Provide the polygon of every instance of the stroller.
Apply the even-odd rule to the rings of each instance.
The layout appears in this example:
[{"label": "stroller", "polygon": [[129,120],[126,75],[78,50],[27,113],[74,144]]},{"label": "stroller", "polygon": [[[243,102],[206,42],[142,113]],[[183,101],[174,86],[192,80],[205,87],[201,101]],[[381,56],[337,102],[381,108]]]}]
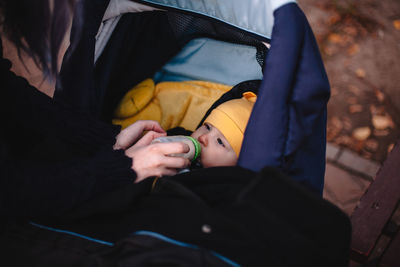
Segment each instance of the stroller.
[{"label": "stroller", "polygon": [[[89,110],[95,115],[107,121],[111,121],[115,107],[126,92],[140,82],[150,77],[158,81],[173,80],[204,80],[234,85],[247,80],[262,80],[258,90],[258,98],[247,127],[238,165],[258,172],[265,166],[276,167],[318,194],[322,194],[325,168],[326,126],[326,105],[330,95],[329,84],[313,34],[304,15],[293,1],[228,1],[192,1],[137,1],[121,0],[108,2],[103,0],[87,6],[84,10],[90,15],[82,32],[77,32],[72,29],[71,38],[82,38],[77,46],[67,52],[61,70],[61,79],[54,96],[56,100]],[[285,4],[292,6],[291,10],[279,12],[279,7]]]},{"label": "stroller", "polygon": [[[71,38],[80,38],[79,42],[66,53],[54,99],[88,111],[105,121],[111,121],[115,107],[124,94],[138,83],[150,77],[158,81],[203,80],[233,85],[256,80],[258,97],[246,129],[244,140],[237,166],[204,169],[161,179],[149,178],[140,183],[91,200],[55,222],[34,222],[11,230],[0,248],[8,259],[13,259],[11,266],[56,266],[165,266],[241,266],[347,266],[351,230],[348,218],[337,208],[321,198],[325,164],[325,148],[326,106],[329,96],[329,84],[314,37],[305,17],[294,1],[276,0],[186,1],[176,0],[97,0],[82,1],[85,27],[79,31],[72,25]],[[226,92],[217,102],[241,97],[241,89]]]}]

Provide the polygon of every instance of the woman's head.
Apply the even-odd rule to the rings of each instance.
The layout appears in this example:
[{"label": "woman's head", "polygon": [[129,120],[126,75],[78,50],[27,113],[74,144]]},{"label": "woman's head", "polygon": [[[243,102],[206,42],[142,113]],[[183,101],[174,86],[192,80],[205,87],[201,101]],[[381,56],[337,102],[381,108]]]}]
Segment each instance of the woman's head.
[{"label": "woman's head", "polygon": [[205,120],[205,123],[192,134],[192,137],[196,138],[200,143],[202,147],[201,160],[203,167],[222,166],[232,166],[236,164],[242,144],[244,136],[244,132],[257,96],[251,92],[246,92],[241,99],[234,99],[223,103],[215,108]]},{"label": "woman's head", "polygon": [[2,30],[9,40],[14,43],[20,54],[21,50],[34,59],[34,61],[43,71],[47,75],[55,76],[58,66],[57,62],[59,50],[72,17],[75,5],[78,0],[0,0],[0,14]]}]

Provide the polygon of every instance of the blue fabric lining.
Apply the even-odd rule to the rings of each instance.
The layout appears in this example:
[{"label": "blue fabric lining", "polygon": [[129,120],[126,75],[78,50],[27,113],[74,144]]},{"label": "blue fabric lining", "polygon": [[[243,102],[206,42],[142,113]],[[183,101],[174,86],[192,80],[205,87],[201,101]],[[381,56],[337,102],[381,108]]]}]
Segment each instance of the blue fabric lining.
[{"label": "blue fabric lining", "polygon": [[[231,0],[219,3],[214,0],[212,1],[198,1],[176,0],[171,1],[169,0],[142,0],[139,2],[146,3],[162,8],[162,7],[175,9],[183,11],[190,12],[211,18],[264,38],[270,39],[273,22],[273,10],[270,1],[257,1],[257,3],[251,3],[241,0],[237,0],[233,1]],[[295,0],[289,0],[286,2],[293,1]]]},{"label": "blue fabric lining", "polygon": [[[46,226],[32,222],[30,222],[31,225],[39,228],[60,233],[62,233],[74,236],[85,239],[90,241],[109,246],[113,246],[114,243],[101,240],[83,235],[73,232],[69,231]],[[191,244],[175,240],[155,232],[140,230],[142,231],[136,231],[131,235],[145,235],[153,237],[172,244],[184,247],[195,249],[201,249],[198,246]],[[213,251],[208,251],[223,261],[232,266],[238,267],[242,266],[220,254]]]},{"label": "blue fabric lining", "polygon": [[[158,233],[150,231],[142,230],[133,233],[132,235],[145,235],[153,237],[164,241],[178,246],[186,247],[194,249],[200,249],[200,247],[195,245],[175,240]],[[212,254],[231,266],[240,267],[241,265],[220,254],[213,251],[208,251]]]},{"label": "blue fabric lining", "polygon": [[91,241],[101,244],[111,246],[115,245],[113,243],[97,239],[93,238],[83,235],[73,232],[66,230],[59,229],[46,226],[42,225],[32,222],[30,222],[30,224],[36,227],[60,233],[62,233],[74,236],[85,239]]},{"label": "blue fabric lining", "polygon": [[189,41],[182,50],[156,73],[153,80],[157,83],[165,81],[204,80],[229,85],[234,85],[246,80],[263,79],[262,67],[257,63],[256,55],[257,51],[255,47],[250,46],[219,41],[208,38],[199,38]]}]

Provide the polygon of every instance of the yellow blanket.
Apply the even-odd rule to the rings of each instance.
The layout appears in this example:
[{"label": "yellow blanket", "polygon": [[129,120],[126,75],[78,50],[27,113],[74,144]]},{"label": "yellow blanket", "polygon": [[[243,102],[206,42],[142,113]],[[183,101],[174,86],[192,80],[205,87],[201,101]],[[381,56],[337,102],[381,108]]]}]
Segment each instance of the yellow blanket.
[{"label": "yellow blanket", "polygon": [[226,85],[203,81],[164,82],[159,83],[155,85],[152,79],[146,79],[127,92],[115,110],[113,123],[120,125],[124,128],[138,120],[157,120],[165,130],[180,126],[190,131],[194,131],[206,112],[217,99],[224,93],[233,88]]}]

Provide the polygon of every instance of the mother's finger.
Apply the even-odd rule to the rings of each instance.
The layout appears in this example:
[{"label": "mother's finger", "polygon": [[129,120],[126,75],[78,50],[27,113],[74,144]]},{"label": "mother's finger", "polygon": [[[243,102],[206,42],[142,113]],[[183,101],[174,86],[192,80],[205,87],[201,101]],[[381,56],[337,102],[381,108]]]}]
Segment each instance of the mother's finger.
[{"label": "mother's finger", "polygon": [[140,122],[143,123],[143,129],[147,131],[153,131],[161,133],[165,133],[165,131],[157,121],[149,120],[144,120]]},{"label": "mother's finger", "polygon": [[189,152],[190,148],[188,145],[182,142],[172,142],[170,143],[160,143],[152,144],[152,146],[156,147],[156,149],[165,155],[172,154],[186,153]]},{"label": "mother's finger", "polygon": [[153,131],[148,131],[143,137],[139,139],[133,147],[137,147],[146,146],[150,144],[154,139],[158,137],[164,136],[166,135],[165,133],[161,133]]},{"label": "mother's finger", "polygon": [[161,165],[167,167],[165,168],[181,169],[186,167],[190,165],[190,161],[188,159],[181,157],[175,157],[165,156],[167,157],[163,157],[160,161],[161,161]]}]

